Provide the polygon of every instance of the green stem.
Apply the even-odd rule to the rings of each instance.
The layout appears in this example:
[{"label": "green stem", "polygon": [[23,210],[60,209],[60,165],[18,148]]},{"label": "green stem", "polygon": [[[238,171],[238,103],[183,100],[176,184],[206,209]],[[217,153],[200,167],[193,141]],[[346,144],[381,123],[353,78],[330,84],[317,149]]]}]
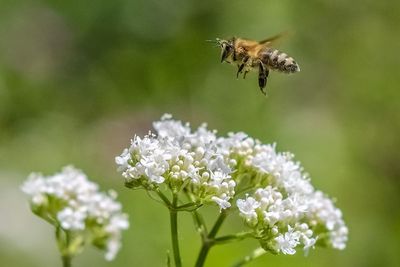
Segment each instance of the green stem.
[{"label": "green stem", "polygon": [[212,245],[210,243],[206,243],[204,241],[200,251],[196,262],[195,267],[202,267],[204,265],[205,261],[205,260],[210,249]]},{"label": "green stem", "polygon": [[166,206],[170,209],[172,204],[171,203],[167,197],[158,189],[157,188],[156,192],[164,203],[166,204]]},{"label": "green stem", "polygon": [[175,209],[178,211],[185,211],[192,212],[196,210],[202,206],[202,204],[192,203],[186,203],[188,204],[184,204],[176,207]]},{"label": "green stem", "polygon": [[64,231],[64,235],[63,236],[63,231],[61,227],[57,225],[56,230],[56,237],[58,246],[61,256],[62,262],[62,266],[65,267],[71,267],[71,263],[72,257],[70,254],[70,248],[69,248],[71,240],[71,236],[69,231]]},{"label": "green stem", "polygon": [[253,236],[253,232],[240,232],[240,233],[229,235],[224,236],[220,237],[214,239],[214,243],[217,245],[218,244],[223,244],[238,241],[240,241],[246,238],[251,237]]},{"label": "green stem", "polygon": [[241,267],[257,258],[265,254],[266,252],[262,247],[255,249],[252,253],[241,260],[232,266],[233,267]]},{"label": "green stem", "polygon": [[222,211],[207,237],[202,239],[202,246],[199,253],[195,266],[196,267],[200,267],[204,266],[205,261],[209,251],[211,247],[215,244],[214,239],[217,233],[227,216],[227,211]]},{"label": "green stem", "polygon": [[[200,235],[203,241],[206,237],[207,237],[208,233],[206,225],[204,220],[202,216],[198,211],[197,209],[196,209],[192,211],[192,213],[193,219],[195,224],[196,230]],[[189,194],[186,194],[187,198],[188,196],[189,201],[193,201]]]},{"label": "green stem", "polygon": [[199,233],[202,239],[203,240],[207,238],[208,233],[206,225],[204,220],[201,214],[196,210],[194,211],[193,212],[193,217],[195,224],[196,229]]},{"label": "green stem", "polygon": [[176,208],[177,202],[178,199],[176,194],[175,193],[173,194],[172,207],[169,209],[170,213],[171,235],[173,251],[175,264],[176,267],[180,267],[182,266],[179,248],[178,232],[177,229],[178,229],[177,222],[177,212]]},{"label": "green stem", "polygon": [[63,267],[71,267],[71,257],[68,255],[63,255],[62,258]]},{"label": "green stem", "polygon": [[226,218],[228,214],[228,213],[225,209],[223,212],[222,210],[218,218],[210,232],[208,236],[210,238],[214,238],[216,235],[222,224]]}]

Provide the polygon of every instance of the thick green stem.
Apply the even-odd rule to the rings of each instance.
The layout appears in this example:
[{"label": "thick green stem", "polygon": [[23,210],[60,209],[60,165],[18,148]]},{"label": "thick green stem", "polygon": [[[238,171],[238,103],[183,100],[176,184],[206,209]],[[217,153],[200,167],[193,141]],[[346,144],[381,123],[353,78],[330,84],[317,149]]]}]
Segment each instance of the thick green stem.
[{"label": "thick green stem", "polygon": [[209,251],[212,245],[209,243],[204,243],[204,241],[200,251],[196,262],[195,267],[202,267],[204,264]]},{"label": "thick green stem", "polygon": [[180,267],[182,266],[179,248],[178,231],[177,232],[178,227],[177,216],[177,210],[175,209],[177,205],[177,195],[173,194],[172,206],[169,211],[170,211],[170,215],[171,233],[172,244],[174,257],[175,265],[176,267]]},{"label": "thick green stem", "polygon": [[71,267],[71,263],[72,257],[70,253],[70,248],[69,248],[71,241],[71,236],[69,231],[64,231],[64,233],[62,229],[59,225],[56,228],[56,238],[62,261],[62,266],[65,267]]},{"label": "thick green stem", "polygon": [[71,257],[68,255],[63,255],[62,258],[63,267],[71,267]]},{"label": "thick green stem", "polygon": [[227,211],[222,211],[207,237],[202,239],[202,246],[199,253],[195,266],[196,267],[203,267],[207,256],[210,249],[215,243],[214,244],[214,239],[217,233],[227,216]]}]

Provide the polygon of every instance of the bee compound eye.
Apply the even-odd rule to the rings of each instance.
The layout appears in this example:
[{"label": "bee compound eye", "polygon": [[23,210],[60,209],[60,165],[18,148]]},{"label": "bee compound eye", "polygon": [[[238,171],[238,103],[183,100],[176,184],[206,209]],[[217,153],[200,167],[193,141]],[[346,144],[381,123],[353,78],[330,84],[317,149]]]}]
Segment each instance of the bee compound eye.
[{"label": "bee compound eye", "polygon": [[223,48],[227,53],[231,52],[232,48],[229,44],[225,44]]}]

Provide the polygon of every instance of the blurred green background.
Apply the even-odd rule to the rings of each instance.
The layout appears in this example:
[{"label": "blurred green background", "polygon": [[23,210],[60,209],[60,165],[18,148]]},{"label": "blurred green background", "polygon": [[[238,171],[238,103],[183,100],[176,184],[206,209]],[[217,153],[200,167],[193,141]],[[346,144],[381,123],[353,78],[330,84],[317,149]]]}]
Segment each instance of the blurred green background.
[{"label": "blurred green background", "polygon": [[[115,261],[107,263],[99,251],[90,248],[74,260],[75,266],[164,266],[166,250],[170,248],[168,215],[166,210],[141,191],[131,191],[123,187],[123,180],[116,171],[114,160],[135,133],[144,135],[151,127],[151,123],[166,112],[197,127],[203,121],[222,135],[230,131],[243,131],[265,142],[277,142],[279,151],[292,151],[310,174],[315,187],[336,198],[350,230],[348,246],[345,251],[317,248],[306,257],[300,252],[293,256],[265,255],[248,266],[400,266],[400,122],[399,87],[400,1],[354,0],[267,1],[263,0],[233,1],[136,0],[92,1],[42,1],[0,0],[0,257],[2,266],[61,266],[51,227],[30,213],[26,199],[19,189],[21,183],[32,170],[52,174],[68,163],[81,168],[104,189],[113,188],[118,191],[125,210],[130,214],[131,229],[124,234],[123,247]],[[251,72],[245,80],[235,78],[236,68],[219,62],[219,49],[204,41],[217,37],[226,38],[236,36],[261,39],[287,30],[294,33],[278,46],[298,61],[302,71],[294,75],[271,73],[268,85],[268,97],[263,97],[258,88],[256,74]],[[217,247],[211,251],[206,266],[228,266],[257,246],[255,240]],[[192,266],[200,243],[187,213],[180,216],[183,260],[185,266]],[[240,222],[234,221],[225,225],[225,233]],[[217,209],[209,211],[209,215],[217,214]]]}]

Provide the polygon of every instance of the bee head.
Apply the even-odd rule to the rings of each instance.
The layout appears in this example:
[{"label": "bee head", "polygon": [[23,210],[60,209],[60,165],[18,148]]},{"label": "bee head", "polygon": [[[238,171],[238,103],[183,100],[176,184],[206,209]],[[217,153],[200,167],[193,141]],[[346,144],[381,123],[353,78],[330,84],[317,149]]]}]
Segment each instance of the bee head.
[{"label": "bee head", "polygon": [[214,39],[216,40],[206,40],[207,42],[214,43],[218,46],[221,47],[221,62],[224,62],[229,56],[233,54],[235,38],[229,39],[231,40],[227,40],[216,38]]},{"label": "bee head", "polygon": [[216,42],[220,45],[221,49],[221,63],[227,59],[233,53],[234,49],[234,44],[233,46],[234,39],[228,40],[227,40],[216,38]]}]

